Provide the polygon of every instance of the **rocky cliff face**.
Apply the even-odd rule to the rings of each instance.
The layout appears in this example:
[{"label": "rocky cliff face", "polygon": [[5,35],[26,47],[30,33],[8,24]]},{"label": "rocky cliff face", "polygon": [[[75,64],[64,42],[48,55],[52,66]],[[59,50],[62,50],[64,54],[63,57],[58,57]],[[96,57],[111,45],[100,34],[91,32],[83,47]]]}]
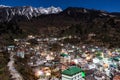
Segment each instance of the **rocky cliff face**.
[{"label": "rocky cliff face", "polygon": [[53,14],[58,13],[62,11],[62,9],[58,7],[53,7],[53,6],[46,8],[41,7],[37,8],[36,8],[29,6],[16,7],[12,7],[8,6],[0,5],[0,22],[7,21],[9,21],[15,17],[18,18],[15,16],[24,16],[24,18],[29,19],[33,18],[31,17],[36,17],[41,15],[42,14]]}]

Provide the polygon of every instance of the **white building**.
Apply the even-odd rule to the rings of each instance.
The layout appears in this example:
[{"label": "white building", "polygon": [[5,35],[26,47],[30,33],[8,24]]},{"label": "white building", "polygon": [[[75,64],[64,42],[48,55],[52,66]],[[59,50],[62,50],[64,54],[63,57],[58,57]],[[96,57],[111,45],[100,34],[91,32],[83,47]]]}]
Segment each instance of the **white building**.
[{"label": "white building", "polygon": [[82,77],[85,77],[85,73],[81,70],[81,68],[74,66],[71,67],[67,69],[62,72],[62,80],[86,80]]},{"label": "white building", "polygon": [[11,46],[7,46],[7,50],[9,51],[13,51],[15,48],[15,46],[13,45],[9,45]]},{"label": "white building", "polygon": [[24,58],[25,56],[25,55],[24,51],[18,51],[17,54],[18,57]]}]

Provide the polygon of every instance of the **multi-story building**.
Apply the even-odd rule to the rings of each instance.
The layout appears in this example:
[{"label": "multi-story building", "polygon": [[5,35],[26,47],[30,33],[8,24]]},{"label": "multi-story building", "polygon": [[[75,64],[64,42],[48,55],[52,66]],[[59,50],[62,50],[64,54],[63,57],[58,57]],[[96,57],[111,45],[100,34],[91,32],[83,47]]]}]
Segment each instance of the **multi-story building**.
[{"label": "multi-story building", "polygon": [[85,74],[82,69],[76,66],[71,66],[73,67],[70,67],[62,72],[62,80],[84,80]]}]

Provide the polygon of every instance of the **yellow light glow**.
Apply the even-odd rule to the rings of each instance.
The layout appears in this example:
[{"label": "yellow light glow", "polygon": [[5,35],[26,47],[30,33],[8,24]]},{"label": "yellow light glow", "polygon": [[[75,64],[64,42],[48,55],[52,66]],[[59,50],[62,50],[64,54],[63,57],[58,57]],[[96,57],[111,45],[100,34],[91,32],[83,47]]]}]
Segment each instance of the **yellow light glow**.
[{"label": "yellow light glow", "polygon": [[46,75],[46,76],[50,76],[52,74],[47,72]]},{"label": "yellow light glow", "polygon": [[44,75],[43,71],[39,70],[35,72],[35,76],[38,77],[42,76],[43,75]]}]

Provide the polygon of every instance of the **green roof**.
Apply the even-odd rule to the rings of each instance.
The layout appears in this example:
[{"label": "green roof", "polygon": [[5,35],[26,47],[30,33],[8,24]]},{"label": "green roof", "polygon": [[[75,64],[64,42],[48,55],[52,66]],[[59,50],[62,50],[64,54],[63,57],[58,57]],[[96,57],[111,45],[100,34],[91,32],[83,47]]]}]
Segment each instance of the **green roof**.
[{"label": "green roof", "polygon": [[63,71],[62,74],[70,76],[72,76],[78,73],[83,72],[82,69],[76,66],[73,66]]},{"label": "green roof", "polygon": [[68,57],[68,54],[63,53],[59,56],[65,57]]},{"label": "green roof", "polygon": [[81,72],[81,76],[84,77],[85,77],[85,72]]},{"label": "green roof", "polygon": [[113,60],[115,61],[119,61],[119,58],[118,57],[114,57]]},{"label": "green roof", "polygon": [[103,58],[99,56],[97,58],[100,60],[104,59]]},{"label": "green roof", "polygon": [[16,47],[13,45],[7,47],[11,48]]},{"label": "green roof", "polygon": [[115,61],[119,61],[119,57],[112,57],[114,58],[109,58],[110,61],[114,60]]}]

